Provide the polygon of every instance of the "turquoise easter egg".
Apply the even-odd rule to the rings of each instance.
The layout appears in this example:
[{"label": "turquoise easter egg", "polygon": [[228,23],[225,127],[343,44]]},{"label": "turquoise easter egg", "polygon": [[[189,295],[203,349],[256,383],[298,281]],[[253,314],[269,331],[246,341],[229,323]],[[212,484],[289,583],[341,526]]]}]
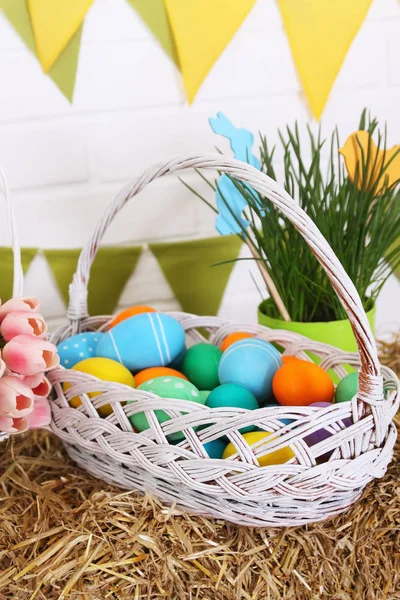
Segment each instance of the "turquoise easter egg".
[{"label": "turquoise easter egg", "polygon": [[108,358],[121,363],[133,372],[152,367],[169,365],[184,350],[185,342],[185,333],[180,323],[169,315],[157,312],[140,314],[129,318],[121,322],[105,333],[97,347],[96,356]]},{"label": "turquoise easter egg", "polygon": [[71,368],[80,362],[86,359],[91,358],[96,356],[96,349],[100,340],[104,337],[104,333],[98,332],[85,332],[73,336],[58,344],[57,349],[60,359],[60,365],[66,368]]},{"label": "turquoise easter egg", "polygon": [[211,390],[219,385],[218,372],[219,363],[222,355],[220,348],[208,343],[199,343],[188,349],[184,355],[180,365],[181,372],[200,390]]},{"label": "turquoise easter egg", "polygon": [[[211,408],[232,407],[243,408],[249,410],[254,410],[260,407],[259,406],[258,402],[252,392],[240,385],[228,383],[229,384],[223,384],[217,387],[211,392],[206,401],[206,405]],[[248,426],[240,429],[240,433],[245,433],[253,430],[254,426]]]},{"label": "turquoise easter egg", "polygon": [[358,372],[352,372],[344,377],[339,383],[336,388],[334,402],[337,403],[349,401],[356,395],[358,387]]},{"label": "turquoise easter egg", "polygon": [[219,365],[219,379],[221,384],[230,383],[234,383],[242,386],[249,390],[256,398],[260,403],[272,397],[272,380],[275,374],[282,364],[281,356],[274,346],[268,342],[260,339],[252,338],[237,341],[233,344],[224,352]]},{"label": "turquoise easter egg", "polygon": [[[158,377],[149,380],[140,385],[137,389],[153,393],[160,397],[178,399],[192,401],[200,404],[204,404],[205,400],[201,398],[199,390],[192,384],[188,381],[177,377]],[[143,431],[149,428],[148,420],[144,412],[142,412],[130,416],[129,419],[137,430]],[[164,410],[156,410],[155,414],[160,424],[171,419]],[[176,441],[184,438],[183,432],[176,432],[167,437],[172,441]]]},{"label": "turquoise easter egg", "polygon": [[224,451],[228,443],[219,438],[208,443],[204,444],[204,448],[210,458],[217,459],[221,459]]}]

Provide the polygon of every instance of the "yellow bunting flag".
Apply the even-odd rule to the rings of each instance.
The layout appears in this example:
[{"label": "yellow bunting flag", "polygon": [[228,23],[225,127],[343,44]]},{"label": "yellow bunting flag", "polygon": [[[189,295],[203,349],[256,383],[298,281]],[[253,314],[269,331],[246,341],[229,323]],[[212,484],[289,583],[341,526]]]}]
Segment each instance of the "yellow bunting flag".
[{"label": "yellow bunting flag", "polygon": [[346,168],[351,182],[357,181],[358,188],[361,189],[364,185],[368,188],[372,187],[376,185],[376,194],[380,193],[385,186],[391,187],[400,183],[400,144],[390,149],[379,149],[368,132],[363,130],[359,130],[349,136],[344,146],[338,150],[344,156]]},{"label": "yellow bunting flag", "polygon": [[[76,76],[80,46],[82,27],[80,27],[65,48],[58,59],[50,69],[48,75],[54,82],[69,101],[72,102]],[[0,0],[0,6],[8,20],[24,41],[28,48],[37,56],[37,51],[29,13],[27,4],[27,0]]]},{"label": "yellow bunting flag", "polygon": [[373,0],[278,0],[283,20],[296,66],[313,114],[318,120],[322,113],[331,89],[353,40],[364,20]]},{"label": "yellow bunting flag", "polygon": [[94,0],[28,0],[28,3],[36,45],[38,56],[44,71],[48,72],[60,55],[71,39],[80,27],[87,11]]},{"label": "yellow bunting flag", "polygon": [[201,84],[217,59],[226,47],[245,18],[255,3],[255,0],[165,0],[168,16],[175,40],[180,65],[189,102],[192,102]]}]

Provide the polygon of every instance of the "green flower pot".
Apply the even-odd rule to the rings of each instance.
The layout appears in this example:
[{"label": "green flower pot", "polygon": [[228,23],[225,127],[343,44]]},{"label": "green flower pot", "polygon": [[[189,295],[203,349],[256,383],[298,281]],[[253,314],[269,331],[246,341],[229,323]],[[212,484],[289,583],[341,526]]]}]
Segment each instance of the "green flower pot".
[{"label": "green flower pot", "polygon": [[[357,347],[349,319],[329,322],[286,322],[281,319],[268,316],[268,310],[271,305],[270,298],[260,304],[258,308],[258,322],[262,325],[274,329],[280,329],[301,334],[315,341],[322,342],[334,346],[347,352],[357,352]],[[375,325],[376,307],[374,306],[367,314],[368,321],[371,327],[373,333],[375,333]]]},{"label": "green flower pot", "polygon": [[[258,308],[258,323],[272,329],[280,329],[297,333],[307,337],[315,341],[325,343],[336,347],[347,352],[357,352],[357,346],[351,326],[350,321],[347,319],[329,322],[287,322],[281,319],[270,317],[268,311],[271,304],[271,300],[267,299],[260,304]],[[371,327],[373,333],[375,333],[375,325],[376,307],[374,306],[367,314],[368,321]],[[319,363],[321,359],[312,353],[308,353],[314,362]],[[347,371],[354,371],[354,369],[348,365],[344,365]],[[332,379],[338,381],[337,377],[331,372]]]}]

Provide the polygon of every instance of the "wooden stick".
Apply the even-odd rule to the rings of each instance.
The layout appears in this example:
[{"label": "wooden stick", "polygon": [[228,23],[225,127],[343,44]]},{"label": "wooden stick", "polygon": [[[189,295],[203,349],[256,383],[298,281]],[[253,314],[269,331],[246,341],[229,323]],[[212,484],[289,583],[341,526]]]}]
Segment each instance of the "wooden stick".
[{"label": "wooden stick", "polygon": [[268,290],[278,309],[284,321],[288,322],[292,321],[291,320],[290,316],[280,296],[273,280],[260,256],[251,240],[246,237],[244,240],[250,251],[252,255],[256,260],[257,265],[260,271]]}]

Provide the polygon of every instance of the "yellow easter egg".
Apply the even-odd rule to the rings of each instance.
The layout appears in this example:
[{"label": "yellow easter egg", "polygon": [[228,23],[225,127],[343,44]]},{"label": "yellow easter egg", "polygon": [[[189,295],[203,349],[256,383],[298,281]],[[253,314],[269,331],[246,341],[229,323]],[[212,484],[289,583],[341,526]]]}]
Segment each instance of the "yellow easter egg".
[{"label": "yellow easter egg", "polygon": [[[71,370],[74,370],[94,376],[104,381],[108,381],[123,384],[133,388],[135,387],[135,383],[134,378],[130,371],[123,365],[111,359],[100,357],[93,357],[84,360],[73,366]],[[113,412],[111,405],[107,404],[98,409],[99,414],[104,417],[109,415]],[[81,405],[81,399],[77,396],[70,400],[70,405],[75,408]],[[101,392],[90,392],[88,395],[90,399],[96,396]],[[66,382],[63,387],[65,391],[71,387],[70,383]]]},{"label": "yellow easter egg", "polygon": [[[283,448],[258,457],[258,462],[260,466],[274,465],[286,463],[289,460],[295,456],[292,450],[288,446]],[[273,434],[261,431],[255,431],[242,434],[244,439],[250,447],[255,444],[253,451],[255,451],[257,447],[261,445],[261,443],[256,444],[271,436]],[[225,449],[222,458],[226,459],[237,453],[237,450],[233,443],[229,443]]]}]

